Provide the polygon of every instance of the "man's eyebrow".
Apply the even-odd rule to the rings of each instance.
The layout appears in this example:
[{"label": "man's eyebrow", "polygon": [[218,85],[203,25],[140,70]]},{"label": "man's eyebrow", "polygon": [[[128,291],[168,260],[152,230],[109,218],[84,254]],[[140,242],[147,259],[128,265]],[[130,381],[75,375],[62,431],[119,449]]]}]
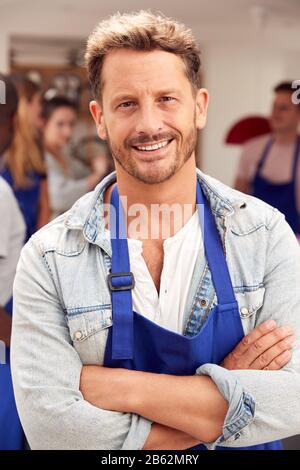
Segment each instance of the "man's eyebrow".
[{"label": "man's eyebrow", "polygon": [[135,99],[134,95],[133,94],[125,93],[123,94],[119,94],[114,97],[113,98],[111,102],[113,105],[119,103],[117,102],[121,102]]},{"label": "man's eyebrow", "polygon": [[[112,104],[115,104],[119,102],[131,100],[136,99],[136,97],[134,94],[126,93],[121,93],[112,98]],[[181,91],[178,89],[172,88],[174,89],[162,89],[155,92],[154,95],[157,96],[177,95],[181,95]]]},{"label": "man's eyebrow", "polygon": [[176,88],[172,89],[164,89],[160,90],[155,94],[161,96],[173,95],[175,94],[180,95],[181,93],[179,89],[175,89]]}]

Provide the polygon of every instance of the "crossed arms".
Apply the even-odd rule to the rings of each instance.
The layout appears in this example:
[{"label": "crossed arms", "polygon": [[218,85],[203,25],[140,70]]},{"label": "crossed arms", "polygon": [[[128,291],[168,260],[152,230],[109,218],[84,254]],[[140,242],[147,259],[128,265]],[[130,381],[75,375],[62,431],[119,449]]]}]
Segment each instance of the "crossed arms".
[{"label": "crossed arms", "polygon": [[[268,364],[272,368],[270,358],[260,351],[258,363],[252,359],[247,366],[237,354],[233,354],[234,366],[225,361],[222,367],[211,365],[209,377],[196,376],[183,378],[194,382],[188,393],[193,394],[197,383],[203,397],[210,386],[211,393],[208,398],[212,408],[204,409],[198,398],[183,404],[183,398],[187,392],[176,396],[181,386],[180,377],[165,376],[160,379],[173,383],[156,381],[149,384],[149,376],[124,370],[118,380],[124,380],[118,385],[123,403],[111,392],[118,389],[109,385],[106,373],[116,374],[116,370],[108,371],[101,367],[89,377],[90,382],[84,380],[89,368],[85,369],[70,339],[70,333],[65,317],[58,285],[53,279],[57,269],[53,253],[44,254],[37,238],[33,238],[22,251],[14,287],[14,308],[11,356],[13,378],[17,406],[29,444],[34,449],[94,449],[187,448],[202,440],[219,436],[222,429],[222,419],[226,421],[232,400],[226,401],[224,406],[223,396],[211,382],[221,388],[222,382],[215,379],[218,372],[231,378],[234,385],[252,396],[256,403],[254,420],[243,429],[239,440],[222,443],[231,447],[242,447],[286,437],[300,433],[300,392],[299,343],[294,347],[292,358],[282,369],[282,364],[277,364],[277,370],[261,370]],[[265,292],[264,303],[257,316],[257,324],[261,324],[272,317],[278,325],[289,324],[298,340],[300,336],[299,306],[300,302],[299,280],[300,276],[299,248],[287,225],[277,217],[274,225],[280,225],[269,238],[266,272],[264,279]],[[203,421],[214,412],[214,407],[217,411],[216,425],[201,430],[200,426],[185,417],[195,413],[192,421],[203,412]],[[160,409],[160,398],[173,404],[165,412]],[[89,385],[97,380],[96,397],[89,395]],[[114,383],[116,376],[109,379]],[[128,394],[123,393],[122,386]]]},{"label": "crossed arms", "polygon": [[[223,432],[223,426],[228,409],[228,403],[212,380],[206,376],[189,376],[180,377],[169,375],[130,371],[123,369],[113,369],[96,366],[85,366],[82,370],[80,387],[85,399],[95,406],[103,409],[133,413],[144,417],[154,422],[149,436],[143,449],[185,449],[193,446],[200,442],[214,442]],[[284,366],[291,359],[291,349],[295,343],[295,338],[290,327],[278,327],[274,321],[266,321],[245,337],[232,352],[225,359],[222,365],[228,369],[262,369],[277,370]],[[176,439],[176,447],[174,448],[174,439]]]}]

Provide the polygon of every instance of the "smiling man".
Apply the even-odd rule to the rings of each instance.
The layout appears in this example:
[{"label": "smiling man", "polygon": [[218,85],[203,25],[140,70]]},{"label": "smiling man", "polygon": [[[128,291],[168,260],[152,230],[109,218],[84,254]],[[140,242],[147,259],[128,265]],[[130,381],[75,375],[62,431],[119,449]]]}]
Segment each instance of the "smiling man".
[{"label": "smiling man", "polygon": [[13,375],[18,408],[29,443],[35,449],[192,449],[221,448],[281,449],[278,439],[299,433],[300,400],[299,350],[295,345],[300,329],[300,295],[298,287],[300,272],[299,248],[293,233],[279,212],[261,201],[228,188],[196,168],[195,151],[197,132],[205,126],[209,93],[199,83],[200,52],[190,30],[176,21],[142,11],[131,15],[116,15],[101,23],[89,39],[86,56],[89,75],[95,98],[90,107],[100,137],[108,141],[116,166],[116,172],[108,176],[94,191],[80,199],[70,210],[34,235],[23,250],[15,282],[15,305],[12,346]]}]

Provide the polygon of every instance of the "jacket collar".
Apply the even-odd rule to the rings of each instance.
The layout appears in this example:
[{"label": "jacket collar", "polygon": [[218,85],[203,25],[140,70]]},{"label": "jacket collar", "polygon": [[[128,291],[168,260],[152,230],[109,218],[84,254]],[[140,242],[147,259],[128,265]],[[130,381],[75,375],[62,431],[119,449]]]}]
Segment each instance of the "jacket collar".
[{"label": "jacket collar", "polygon": [[[116,172],[113,172],[101,181],[92,193],[88,193],[82,198],[78,200],[70,210],[65,221],[65,226],[69,229],[74,230],[82,230],[85,238],[91,243],[99,245],[106,252],[111,256],[111,244],[106,232],[104,222],[104,212],[103,199],[106,188],[116,181]],[[204,173],[197,169],[197,177],[201,184],[206,197],[209,201],[211,209],[215,216],[223,218],[232,215],[236,209],[245,204],[241,194],[235,191],[213,178],[204,174]]]}]

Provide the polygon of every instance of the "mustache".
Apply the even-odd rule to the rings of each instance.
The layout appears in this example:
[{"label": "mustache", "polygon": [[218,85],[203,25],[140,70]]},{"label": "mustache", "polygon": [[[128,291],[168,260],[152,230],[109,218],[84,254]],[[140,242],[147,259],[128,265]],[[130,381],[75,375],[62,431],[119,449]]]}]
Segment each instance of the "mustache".
[{"label": "mustache", "polygon": [[144,134],[140,136],[133,138],[127,140],[126,142],[127,146],[131,146],[129,147],[141,145],[145,143],[149,143],[148,144],[167,140],[171,140],[177,137],[174,133],[166,132],[165,133],[153,134]]}]

